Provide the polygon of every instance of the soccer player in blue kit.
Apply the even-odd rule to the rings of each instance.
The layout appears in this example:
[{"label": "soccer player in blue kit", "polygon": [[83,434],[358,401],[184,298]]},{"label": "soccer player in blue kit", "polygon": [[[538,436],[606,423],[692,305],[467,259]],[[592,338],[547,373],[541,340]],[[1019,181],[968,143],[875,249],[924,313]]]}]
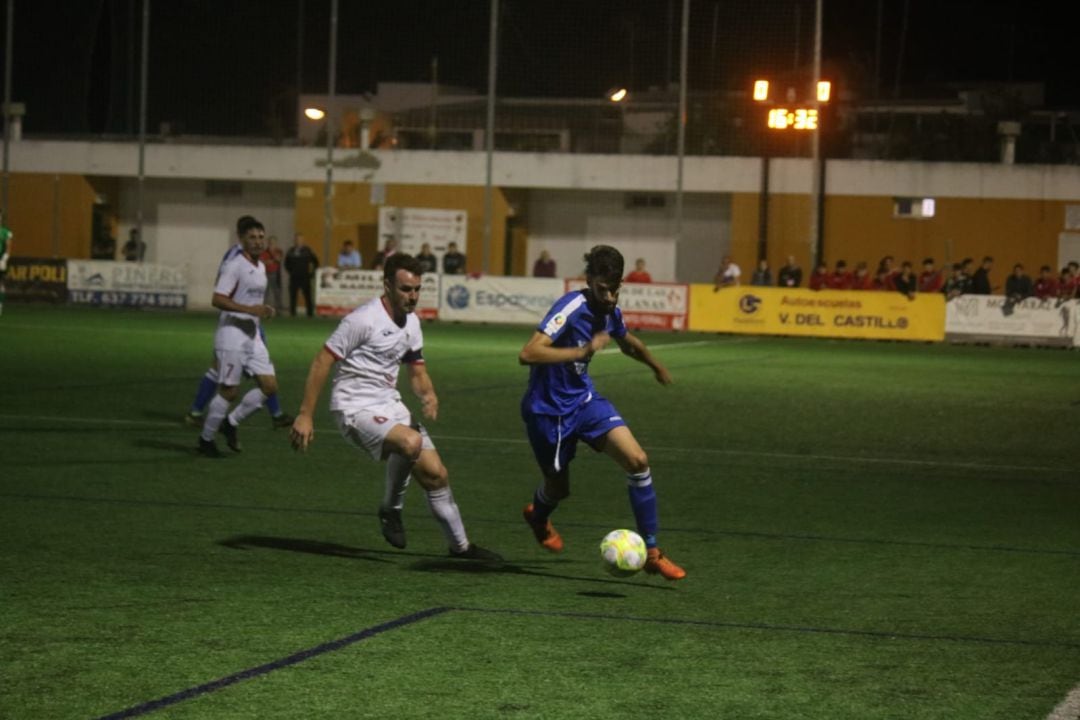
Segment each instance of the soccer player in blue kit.
[{"label": "soccer player in blue kit", "polygon": [[527,434],[544,480],[522,512],[537,541],[550,552],[561,552],[564,543],[549,519],[561,500],[569,496],[569,467],[579,439],[613,458],[627,474],[630,501],[639,534],[643,537],[649,552],[644,571],[672,580],[684,579],[686,572],[667,557],[657,545],[658,518],[657,501],[647,456],[613,405],[597,393],[587,371],[591,358],[613,338],[624,354],[650,367],[657,381],[666,386],[673,381],[669,373],[652,355],[641,340],[627,331],[617,302],[625,264],[621,253],[611,246],[595,245],[585,257],[587,289],[566,294],[553,305],[519,355],[519,363],[530,366],[529,384],[520,406]]}]

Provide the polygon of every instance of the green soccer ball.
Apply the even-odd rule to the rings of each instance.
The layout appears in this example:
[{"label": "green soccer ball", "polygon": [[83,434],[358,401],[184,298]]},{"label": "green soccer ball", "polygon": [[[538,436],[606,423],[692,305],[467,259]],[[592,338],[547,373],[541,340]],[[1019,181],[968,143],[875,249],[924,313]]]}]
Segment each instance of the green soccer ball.
[{"label": "green soccer ball", "polygon": [[604,568],[609,573],[617,577],[628,577],[638,572],[644,567],[647,557],[647,551],[645,543],[641,536],[633,531],[625,529],[618,529],[608,533],[600,543],[600,552]]}]

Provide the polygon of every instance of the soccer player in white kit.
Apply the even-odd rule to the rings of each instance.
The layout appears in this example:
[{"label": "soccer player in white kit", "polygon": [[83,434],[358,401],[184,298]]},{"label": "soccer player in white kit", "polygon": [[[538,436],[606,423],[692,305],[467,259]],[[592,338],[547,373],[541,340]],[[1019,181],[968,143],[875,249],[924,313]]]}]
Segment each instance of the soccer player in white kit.
[{"label": "soccer player in white kit", "polygon": [[292,446],[298,450],[306,450],[314,439],[313,417],[318,398],[333,366],[337,364],[329,407],[343,437],[376,460],[387,460],[385,494],[378,513],[383,536],[394,547],[405,548],[406,540],[401,513],[410,476],[414,476],[426,493],[430,509],[446,536],[452,557],[500,563],[502,557],[470,542],[449,485],[448,473],[426,429],[412,418],[397,389],[399,366],[406,365],[412,390],[419,399],[425,419],[436,420],[439,402],[422,355],[423,338],[419,321],[413,311],[418,301],[423,268],[417,259],[399,252],[387,259],[384,268],[384,294],[356,308],[342,320],[312,362],[305,385],[304,397],[291,431]]},{"label": "soccer player in white kit", "polygon": [[[214,344],[219,376],[218,390],[208,407],[199,442],[199,452],[209,457],[222,457],[213,439],[220,428],[233,452],[240,452],[237,425],[261,407],[269,394],[278,392],[274,367],[260,333],[260,321],[275,314],[274,308],[263,303],[267,281],[265,269],[259,258],[266,245],[264,226],[253,217],[244,217],[239,221],[237,230],[243,250],[222,264],[212,298],[212,305],[221,311]],[[246,393],[233,411],[229,413],[230,404],[236,399],[245,371],[256,379],[257,387]]]}]

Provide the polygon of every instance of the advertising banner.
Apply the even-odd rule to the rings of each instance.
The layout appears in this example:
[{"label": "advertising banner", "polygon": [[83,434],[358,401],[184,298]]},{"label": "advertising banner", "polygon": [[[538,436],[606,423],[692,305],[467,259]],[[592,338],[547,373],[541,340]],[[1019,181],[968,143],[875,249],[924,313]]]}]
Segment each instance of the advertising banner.
[{"label": "advertising banner", "polygon": [[944,298],[938,293],[917,295],[912,300],[897,292],[855,291],[793,289],[746,286],[723,288],[716,292],[712,285],[692,285],[691,290],[690,330],[756,334],[923,341],[939,341],[944,339],[945,317]]},{"label": "advertising banner", "polygon": [[[683,330],[687,328],[687,318],[689,303],[689,286],[685,284],[667,283],[622,283],[620,290],[618,305],[622,312],[625,324],[632,329]],[[585,280],[567,279],[566,290],[583,289],[586,285]]]},{"label": "advertising banner", "polygon": [[565,292],[564,282],[560,279],[505,277],[473,277],[458,275],[443,275],[442,302],[438,315],[442,319],[471,322],[488,322],[536,325],[542,320],[547,311]]},{"label": "advertising banner", "polygon": [[8,262],[7,272],[4,280],[7,300],[14,302],[29,302],[36,301],[56,303],[65,303],[67,296],[67,261],[63,259],[50,259],[11,257]]},{"label": "advertising banner", "polygon": [[[373,270],[340,270],[328,267],[317,269],[314,287],[316,311],[320,316],[343,316],[370,300],[381,296],[384,292],[382,272]],[[422,277],[422,286],[416,312],[421,319],[432,319],[438,316],[439,302],[440,276],[434,273],[425,273]]]},{"label": "advertising banner", "polygon": [[1080,331],[1077,315],[1080,301],[1041,300],[1031,297],[1018,303],[1010,303],[1002,296],[962,295],[946,302],[946,335],[951,340],[992,341],[1013,341],[1052,346],[1073,346],[1077,344]]},{"label": "advertising banner", "polygon": [[85,304],[99,306],[165,308],[170,309],[184,309],[187,304],[187,280],[185,271],[174,267],[147,263],[121,262],[98,260],[68,260],[68,302],[74,304]]}]

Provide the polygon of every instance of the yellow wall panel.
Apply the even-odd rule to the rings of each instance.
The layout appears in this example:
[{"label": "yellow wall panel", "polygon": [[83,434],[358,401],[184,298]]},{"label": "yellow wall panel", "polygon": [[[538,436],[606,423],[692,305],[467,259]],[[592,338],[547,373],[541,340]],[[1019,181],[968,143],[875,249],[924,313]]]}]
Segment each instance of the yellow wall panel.
[{"label": "yellow wall panel", "polygon": [[[467,257],[467,271],[473,273],[481,272],[483,263],[484,188],[475,186],[450,186],[388,185],[385,194],[385,205],[396,207],[416,207],[464,210],[468,215],[467,247],[463,249]],[[361,240],[359,226],[378,225],[378,206],[370,203],[370,185],[365,183],[334,183],[333,220],[331,254],[333,259],[346,238],[357,244]],[[302,183],[297,185],[296,202],[296,227],[321,258],[324,232],[324,183]],[[508,205],[501,191],[496,189],[494,196],[491,247],[491,274],[502,275],[505,255],[505,228]],[[365,254],[365,265],[370,264],[370,255]]]},{"label": "yellow wall panel", "polygon": [[4,222],[15,234],[14,254],[26,257],[63,257],[84,259],[89,258],[93,208],[95,193],[89,182],[82,176],[66,175],[16,173],[11,175],[9,181],[9,216]]},{"label": "yellow wall panel", "polygon": [[[1001,285],[1014,264],[1020,261],[1034,277],[1041,265],[1056,265],[1058,236],[1064,228],[1065,201],[936,197],[936,210],[934,218],[895,218],[893,197],[830,196],[825,199],[824,230],[820,255],[830,265],[843,258],[852,269],[858,261],[867,261],[872,273],[881,257],[891,254],[898,263],[908,259],[918,267],[924,257],[933,257],[939,266],[971,256],[978,262],[985,254],[996,258],[991,277],[995,285]],[[769,199],[768,260],[774,274],[791,253],[804,270],[804,286],[809,267],[809,195],[771,195]],[[732,198],[732,254],[744,271],[744,285],[756,263],[758,234],[759,196],[753,193],[738,193]]]}]

